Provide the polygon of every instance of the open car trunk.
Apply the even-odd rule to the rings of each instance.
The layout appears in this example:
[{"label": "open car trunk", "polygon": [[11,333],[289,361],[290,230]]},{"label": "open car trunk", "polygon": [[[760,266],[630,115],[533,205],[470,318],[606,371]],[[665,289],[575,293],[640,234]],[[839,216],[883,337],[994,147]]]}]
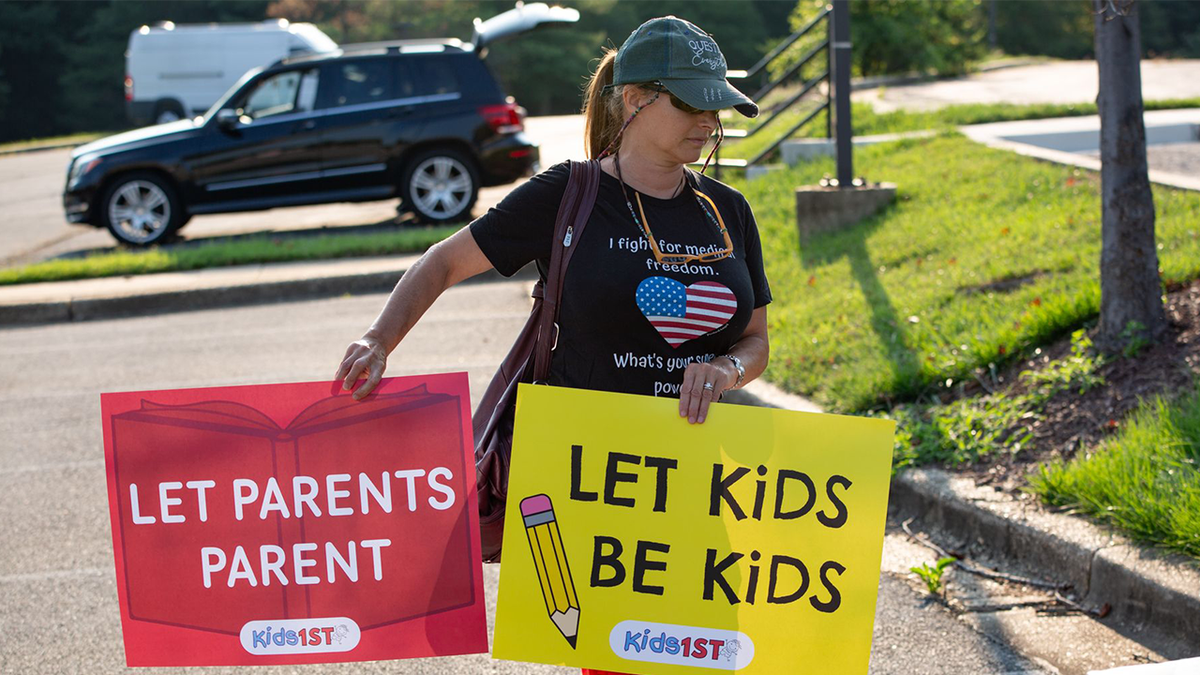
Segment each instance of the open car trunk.
[{"label": "open car trunk", "polygon": [[527,4],[518,2],[516,7],[485,20],[478,18],[474,19],[474,33],[471,40],[478,54],[482,58],[486,56],[488,45],[542,27],[577,22],[580,16],[578,10],[556,6],[552,7],[541,2]]}]

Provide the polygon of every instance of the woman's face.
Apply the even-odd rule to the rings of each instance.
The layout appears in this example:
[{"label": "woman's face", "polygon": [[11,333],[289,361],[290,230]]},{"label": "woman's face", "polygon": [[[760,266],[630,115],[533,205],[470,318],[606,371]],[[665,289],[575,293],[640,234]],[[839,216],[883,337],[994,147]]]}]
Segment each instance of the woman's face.
[{"label": "woman's face", "polygon": [[[673,105],[668,92],[663,91],[653,103],[643,108],[636,119],[628,128],[622,141],[622,148],[642,154],[650,154],[652,159],[662,163],[687,164],[698,160],[717,126],[716,111],[710,111],[694,114],[680,110]],[[628,87],[625,91],[625,105],[627,118],[639,106],[653,99],[656,92],[640,88]]]}]

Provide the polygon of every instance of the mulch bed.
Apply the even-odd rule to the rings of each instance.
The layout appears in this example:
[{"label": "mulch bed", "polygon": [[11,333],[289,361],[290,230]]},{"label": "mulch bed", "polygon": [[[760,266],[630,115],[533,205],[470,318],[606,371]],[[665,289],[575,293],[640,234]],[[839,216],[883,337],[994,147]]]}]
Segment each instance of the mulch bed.
[{"label": "mulch bed", "polygon": [[[1026,423],[1033,434],[1034,442],[1014,455],[990,458],[985,462],[961,468],[961,472],[974,476],[979,484],[990,484],[1016,495],[1025,484],[1024,475],[1038,464],[1058,458],[1068,459],[1082,449],[1091,448],[1117,432],[1127,417],[1141,402],[1159,394],[1171,396],[1193,388],[1194,379],[1200,372],[1200,279],[1169,290],[1165,307],[1169,324],[1168,333],[1163,340],[1131,357],[1115,356],[1098,371],[1105,383],[1081,394],[1073,390],[1058,392],[1044,407],[1038,419]],[[1041,350],[1031,358],[1012,364],[998,375],[997,380],[1006,392],[1016,394],[1024,393],[1018,376],[1022,371],[1039,369],[1071,354],[1071,340],[1067,337]],[[977,386],[974,393],[982,393],[982,386]]]}]

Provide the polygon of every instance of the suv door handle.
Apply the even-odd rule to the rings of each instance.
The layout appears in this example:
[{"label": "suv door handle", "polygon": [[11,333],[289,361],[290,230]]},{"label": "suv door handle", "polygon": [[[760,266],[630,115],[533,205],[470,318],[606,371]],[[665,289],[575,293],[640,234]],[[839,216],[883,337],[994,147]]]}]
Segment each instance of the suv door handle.
[{"label": "suv door handle", "polygon": [[414,105],[406,105],[392,109],[388,117],[403,117],[412,114],[418,107]]},{"label": "suv door handle", "polygon": [[313,119],[309,119],[304,121],[299,125],[299,129],[302,130],[309,131],[315,129],[316,125],[316,121]]}]

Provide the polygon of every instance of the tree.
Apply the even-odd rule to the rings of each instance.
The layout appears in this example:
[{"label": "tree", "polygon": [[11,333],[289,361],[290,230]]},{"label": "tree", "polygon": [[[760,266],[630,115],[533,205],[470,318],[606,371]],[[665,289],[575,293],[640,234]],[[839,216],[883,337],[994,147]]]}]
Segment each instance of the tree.
[{"label": "tree", "polygon": [[1140,73],[1140,36],[1138,10],[1135,0],[1094,0],[1095,48],[1099,70],[1099,93],[1102,211],[1101,302],[1098,346],[1115,351],[1134,338],[1157,340],[1166,330],[1155,240],[1155,211],[1148,175]]},{"label": "tree", "polygon": [[[980,0],[942,0],[934,3],[923,0],[876,0],[869,2],[850,2],[850,13],[853,37],[852,66],[855,75],[869,76],[914,73],[948,75],[963,73],[987,54],[986,19]],[[779,75],[826,36],[819,27],[795,45],[772,69],[772,75]],[[793,31],[810,22],[827,4],[826,0],[799,0],[789,19]],[[802,74],[807,79],[824,71],[824,58],[817,57]]]}]

